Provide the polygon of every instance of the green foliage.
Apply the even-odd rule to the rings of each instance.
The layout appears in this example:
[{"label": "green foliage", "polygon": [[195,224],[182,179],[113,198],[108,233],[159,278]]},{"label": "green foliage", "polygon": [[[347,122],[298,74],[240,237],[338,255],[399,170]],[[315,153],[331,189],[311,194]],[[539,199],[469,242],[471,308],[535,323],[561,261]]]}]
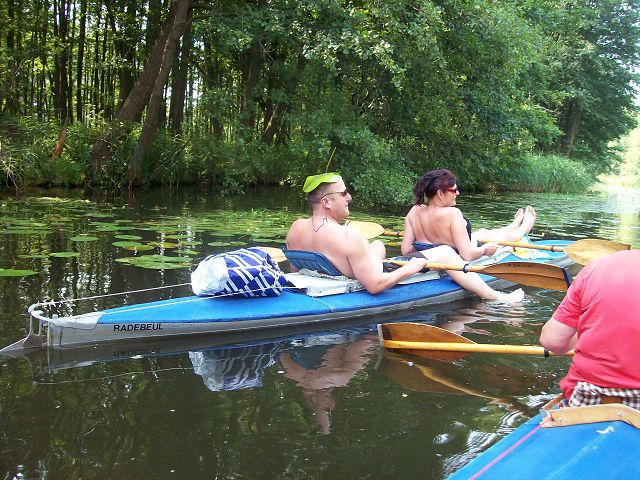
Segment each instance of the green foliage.
[{"label": "green foliage", "polygon": [[595,172],[579,162],[557,155],[527,155],[514,160],[502,173],[494,184],[498,189],[528,191],[567,193],[583,193],[596,183]]},{"label": "green foliage", "polygon": [[262,184],[277,184],[289,178],[289,172],[296,171],[299,164],[291,150],[284,148],[269,148],[265,145],[259,143],[243,144],[234,144],[218,141],[210,137],[198,138],[185,160],[187,167],[200,178],[210,179],[218,188],[221,193],[242,193],[247,186]]},{"label": "green foliage", "polygon": [[[174,117],[172,95],[176,92],[178,69],[174,67],[162,117],[180,123],[180,134],[170,133],[170,121],[159,128],[142,164],[141,183],[215,183],[222,192],[238,192],[261,183],[300,184],[306,175],[332,169],[341,171],[359,190],[360,200],[372,205],[389,206],[402,202],[401,188],[409,179],[435,167],[451,167],[471,189],[481,189],[514,166],[510,159],[537,158],[536,154],[558,154],[584,164],[587,176],[607,171],[618,159],[611,142],[633,128],[637,107],[633,102],[640,61],[640,1],[492,0],[403,0],[379,2],[273,0],[265,2],[231,0],[200,5],[187,41],[177,49],[176,65],[186,68],[186,99],[181,115]],[[142,24],[149,33],[159,31],[168,3],[152,16],[151,7],[116,2],[108,36],[96,15],[104,4],[89,5],[84,39],[80,40],[80,3],[72,0],[64,14],[75,12],[63,39],[48,10],[37,2],[25,1],[24,16],[9,15],[0,28],[0,50],[8,59],[0,67],[0,111],[35,115],[6,121],[0,129],[0,166],[5,184],[28,183],[78,185],[86,181],[83,172],[93,172],[92,145],[110,122],[147,60],[152,38],[142,47]],[[90,181],[119,189],[140,138],[141,122],[133,122],[119,138],[110,139],[110,157],[101,178]],[[71,120],[65,148],[60,158],[50,159],[59,130],[58,117]],[[385,178],[394,184],[386,192],[375,182]],[[86,82],[77,80],[75,68],[83,65]],[[66,86],[53,79],[72,79]],[[44,34],[52,42],[38,43]],[[524,161],[529,167],[545,163]],[[36,113],[45,123],[37,126]]]},{"label": "green foliage", "polygon": [[15,117],[4,114],[0,120],[0,167],[2,171],[2,181],[5,185],[20,186],[27,180],[33,183],[47,183],[52,177],[54,173],[49,162],[54,147],[57,134],[53,124],[40,121],[33,117]]}]

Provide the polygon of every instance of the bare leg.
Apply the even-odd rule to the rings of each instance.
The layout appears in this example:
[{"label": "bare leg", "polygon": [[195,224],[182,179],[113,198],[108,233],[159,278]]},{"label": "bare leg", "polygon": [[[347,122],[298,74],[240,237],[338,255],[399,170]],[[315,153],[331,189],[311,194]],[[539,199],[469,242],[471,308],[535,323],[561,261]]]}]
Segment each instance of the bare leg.
[{"label": "bare leg", "polygon": [[[520,289],[507,293],[494,290],[482,280],[478,274],[471,272],[466,273],[461,271],[453,270],[447,270],[447,272],[458,285],[484,299],[491,300],[498,300],[510,304],[519,303],[524,297],[524,292]],[[466,262],[448,246],[441,246],[421,252],[432,262],[453,264],[463,266]]]},{"label": "bare leg", "polygon": [[514,227],[517,223],[515,219],[511,225],[505,227],[491,230],[487,229],[479,229],[472,234],[473,239],[500,241],[519,241],[532,230],[534,224],[536,219],[536,212],[532,206],[527,206],[521,217],[521,223]]}]

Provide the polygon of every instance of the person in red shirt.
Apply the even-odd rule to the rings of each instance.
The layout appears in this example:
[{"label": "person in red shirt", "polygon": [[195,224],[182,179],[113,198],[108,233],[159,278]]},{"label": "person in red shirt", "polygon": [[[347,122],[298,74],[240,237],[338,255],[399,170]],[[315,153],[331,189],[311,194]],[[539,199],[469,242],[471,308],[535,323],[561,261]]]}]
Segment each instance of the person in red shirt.
[{"label": "person in red shirt", "polygon": [[640,249],[617,252],[592,261],[576,276],[565,297],[551,318],[543,327],[540,338],[540,344],[555,353],[565,353],[574,347],[575,353],[567,375],[559,384],[570,406],[592,405],[602,403],[622,403],[640,409],[640,297]]}]

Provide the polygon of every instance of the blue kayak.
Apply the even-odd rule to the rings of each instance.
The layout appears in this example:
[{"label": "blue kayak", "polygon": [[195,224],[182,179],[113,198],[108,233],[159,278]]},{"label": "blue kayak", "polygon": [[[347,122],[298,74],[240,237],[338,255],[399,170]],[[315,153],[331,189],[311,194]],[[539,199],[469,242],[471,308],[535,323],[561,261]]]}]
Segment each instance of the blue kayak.
[{"label": "blue kayak", "polygon": [[[449,480],[492,479],[516,479],[520,480],[563,479],[598,480],[632,478],[640,478],[640,429],[623,421],[607,421],[546,428],[540,426],[544,412],[529,420],[513,432],[449,477]],[[614,407],[614,405],[605,405],[601,407]],[[579,407],[583,409],[593,407]]]},{"label": "blue kayak", "polygon": [[[293,327],[315,329],[328,323],[354,319],[369,320],[371,316],[453,301],[473,295],[460,287],[446,275],[431,271],[422,280],[395,286],[381,293],[373,295],[363,290],[352,291],[349,285],[340,293],[330,291],[321,296],[312,295],[309,288],[288,288],[278,297],[209,297],[191,296],[158,301],[69,316],[48,316],[43,312],[49,304],[35,304],[30,307],[30,336],[2,349],[9,350],[40,346],[57,348],[93,345],[104,342],[137,340],[145,338],[163,338],[187,335],[254,331],[268,329]],[[562,252],[546,252],[538,258],[526,261],[566,267],[574,263]],[[481,274],[484,281],[496,289],[514,285],[508,281]],[[498,263],[523,261],[511,253],[504,252]],[[569,242],[548,240],[540,243],[564,246]],[[493,263],[497,259],[487,259]]]}]

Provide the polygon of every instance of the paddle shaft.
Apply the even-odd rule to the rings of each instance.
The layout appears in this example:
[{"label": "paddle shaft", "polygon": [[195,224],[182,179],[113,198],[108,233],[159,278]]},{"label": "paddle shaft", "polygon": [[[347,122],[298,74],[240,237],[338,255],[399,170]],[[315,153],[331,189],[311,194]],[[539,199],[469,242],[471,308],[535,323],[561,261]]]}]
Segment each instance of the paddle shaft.
[{"label": "paddle shaft", "polygon": [[[552,245],[544,245],[532,244],[520,242],[498,241],[488,240],[484,239],[482,240],[478,240],[482,243],[495,243],[501,246],[507,246],[519,248],[525,248],[532,249],[545,250],[555,252],[564,252],[564,246]],[[401,231],[396,231],[384,230],[382,235],[386,236],[397,237],[403,237],[405,232]]]},{"label": "paddle shaft", "polygon": [[495,243],[501,246],[508,246],[518,248],[525,248],[532,249],[545,250],[555,252],[564,252],[565,248],[564,246],[552,245],[544,245],[532,244],[520,242],[501,241],[483,240],[478,240],[482,243]]},{"label": "paddle shaft", "polygon": [[[466,264],[462,266],[452,264],[434,263],[429,262],[425,265],[425,269],[442,270],[448,270],[461,271],[466,273],[469,272],[485,273],[491,275],[495,273],[496,276],[500,276],[500,272],[492,272],[499,269],[495,266],[501,266],[500,269],[504,268],[505,264],[518,266],[518,264],[528,264],[531,262],[505,262],[501,264],[496,264],[481,266],[483,265],[474,265]],[[403,260],[396,260],[392,259],[388,262],[400,265],[404,265],[410,262]]]},{"label": "paddle shaft", "polygon": [[[537,355],[546,357],[557,355],[540,346],[526,346],[510,345],[488,344],[465,343],[445,342],[423,342],[392,340],[384,340],[384,347],[391,349],[425,350],[476,353],[522,354],[523,355]],[[573,350],[562,355],[573,355]]]}]

